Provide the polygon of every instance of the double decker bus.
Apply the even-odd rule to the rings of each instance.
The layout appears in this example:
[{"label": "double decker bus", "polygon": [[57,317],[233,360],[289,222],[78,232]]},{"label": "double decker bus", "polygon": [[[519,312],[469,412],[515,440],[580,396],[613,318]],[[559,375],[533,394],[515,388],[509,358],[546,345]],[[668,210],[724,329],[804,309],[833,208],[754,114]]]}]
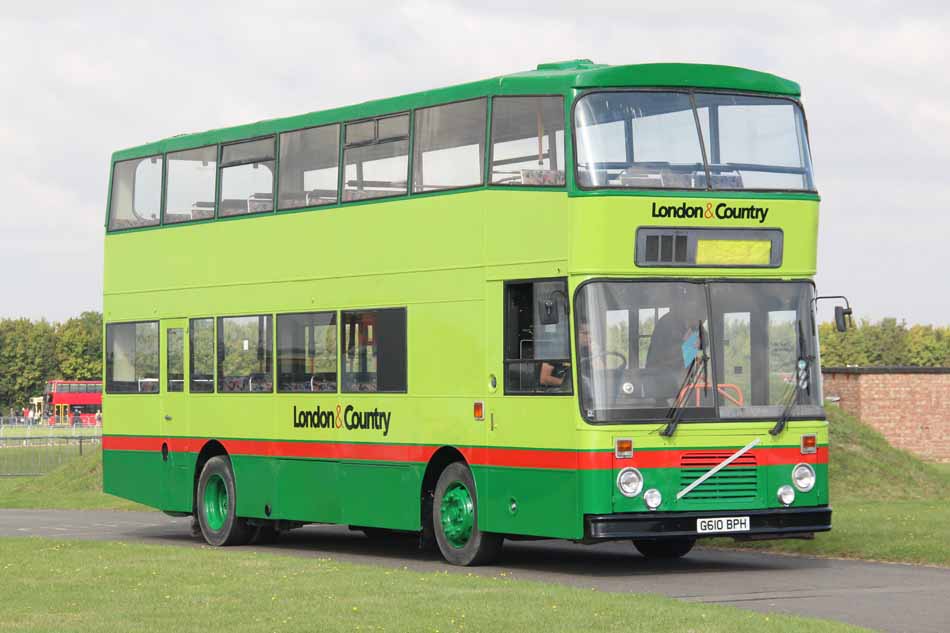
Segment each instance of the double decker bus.
[{"label": "double decker bus", "polygon": [[688,64],[601,65],[581,60],[539,65],[537,70],[346,107],[166,139],[113,154],[106,226],[104,287],[106,419],[103,441],[104,491],[179,515],[193,515],[208,544],[230,545],[266,539],[305,523],[344,524],[375,534],[382,530],[417,532],[453,564],[483,564],[498,555],[506,538],[559,538],[585,543],[626,539],[647,557],[682,557],[700,537],[727,536],[745,539],[807,537],[832,527],[828,495],[828,435],[821,393],[814,290],[819,205],[798,84],[770,74],[732,67]]},{"label": "double decker bus", "polygon": [[45,385],[42,403],[42,410],[37,410],[37,417],[47,419],[50,425],[58,423],[88,426],[95,426],[97,422],[97,413],[101,415],[102,405],[102,382],[97,380],[48,380]]}]

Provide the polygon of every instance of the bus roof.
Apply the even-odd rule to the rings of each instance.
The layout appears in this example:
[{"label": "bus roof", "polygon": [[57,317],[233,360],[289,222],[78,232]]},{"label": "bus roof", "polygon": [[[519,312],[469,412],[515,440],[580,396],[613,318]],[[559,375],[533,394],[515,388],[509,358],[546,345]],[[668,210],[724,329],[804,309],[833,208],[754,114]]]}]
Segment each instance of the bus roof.
[{"label": "bus roof", "polygon": [[663,87],[732,90],[774,94],[793,97],[801,96],[798,83],[771,74],[732,66],[677,63],[657,63],[613,66],[595,63],[585,59],[540,64],[535,70],[511,74],[483,80],[299,115],[265,120],[252,123],[189,134],[185,134],[114,152],[113,161],[240,140],[290,130],[376,116],[444,103],[492,95],[528,95],[562,93],[574,89],[625,87]]}]

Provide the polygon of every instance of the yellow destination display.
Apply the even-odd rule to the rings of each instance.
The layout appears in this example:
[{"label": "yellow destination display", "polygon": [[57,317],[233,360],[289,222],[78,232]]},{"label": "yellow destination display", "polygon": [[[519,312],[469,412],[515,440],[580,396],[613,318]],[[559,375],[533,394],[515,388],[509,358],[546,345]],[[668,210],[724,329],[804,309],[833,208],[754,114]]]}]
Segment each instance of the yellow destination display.
[{"label": "yellow destination display", "polygon": [[771,249],[772,245],[770,240],[717,240],[697,239],[696,265],[769,265],[771,260]]}]

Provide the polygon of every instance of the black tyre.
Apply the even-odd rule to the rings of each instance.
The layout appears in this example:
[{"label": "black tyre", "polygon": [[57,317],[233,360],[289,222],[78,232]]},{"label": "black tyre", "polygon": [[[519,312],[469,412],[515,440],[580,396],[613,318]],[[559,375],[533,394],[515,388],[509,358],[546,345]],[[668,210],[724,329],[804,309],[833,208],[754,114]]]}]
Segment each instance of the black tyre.
[{"label": "black tyre", "polygon": [[207,543],[214,546],[245,545],[253,534],[252,529],[245,520],[236,516],[236,490],[234,477],[230,461],[226,456],[215,456],[208,460],[203,469],[199,478],[196,494],[196,512],[201,532]]},{"label": "black tyre", "polygon": [[695,539],[691,538],[676,538],[678,539],[654,540],[634,540],[633,543],[637,550],[645,557],[649,559],[672,559],[681,558],[691,551],[695,543]]},{"label": "black tyre", "polygon": [[464,566],[480,565],[489,563],[496,559],[500,553],[504,538],[498,534],[481,532],[478,527],[478,507],[474,479],[469,468],[461,462],[454,462],[446,467],[439,477],[435,490],[432,519],[436,540],[440,551],[445,560],[452,564]]}]

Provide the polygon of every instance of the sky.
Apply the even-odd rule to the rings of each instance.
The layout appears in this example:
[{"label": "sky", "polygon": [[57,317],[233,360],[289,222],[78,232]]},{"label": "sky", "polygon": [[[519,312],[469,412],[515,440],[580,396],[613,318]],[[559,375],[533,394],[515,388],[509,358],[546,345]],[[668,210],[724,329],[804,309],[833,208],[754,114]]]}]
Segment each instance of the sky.
[{"label": "sky", "polygon": [[586,57],[598,63],[695,62],[743,66],[790,78],[801,84],[821,205],[817,284],[820,294],[847,294],[857,316],[876,320],[888,316],[914,323],[950,325],[950,76],[950,10],[941,2],[726,2],[609,3],[548,1],[525,7],[500,2],[320,3],[263,2],[181,3],[170,0],[160,3],[52,2],[4,3],[0,17],[0,188],[7,202],[0,212],[0,316],[61,320],[101,306],[103,226],[111,152],[174,135],[296,114],[526,70],[544,62]]}]

